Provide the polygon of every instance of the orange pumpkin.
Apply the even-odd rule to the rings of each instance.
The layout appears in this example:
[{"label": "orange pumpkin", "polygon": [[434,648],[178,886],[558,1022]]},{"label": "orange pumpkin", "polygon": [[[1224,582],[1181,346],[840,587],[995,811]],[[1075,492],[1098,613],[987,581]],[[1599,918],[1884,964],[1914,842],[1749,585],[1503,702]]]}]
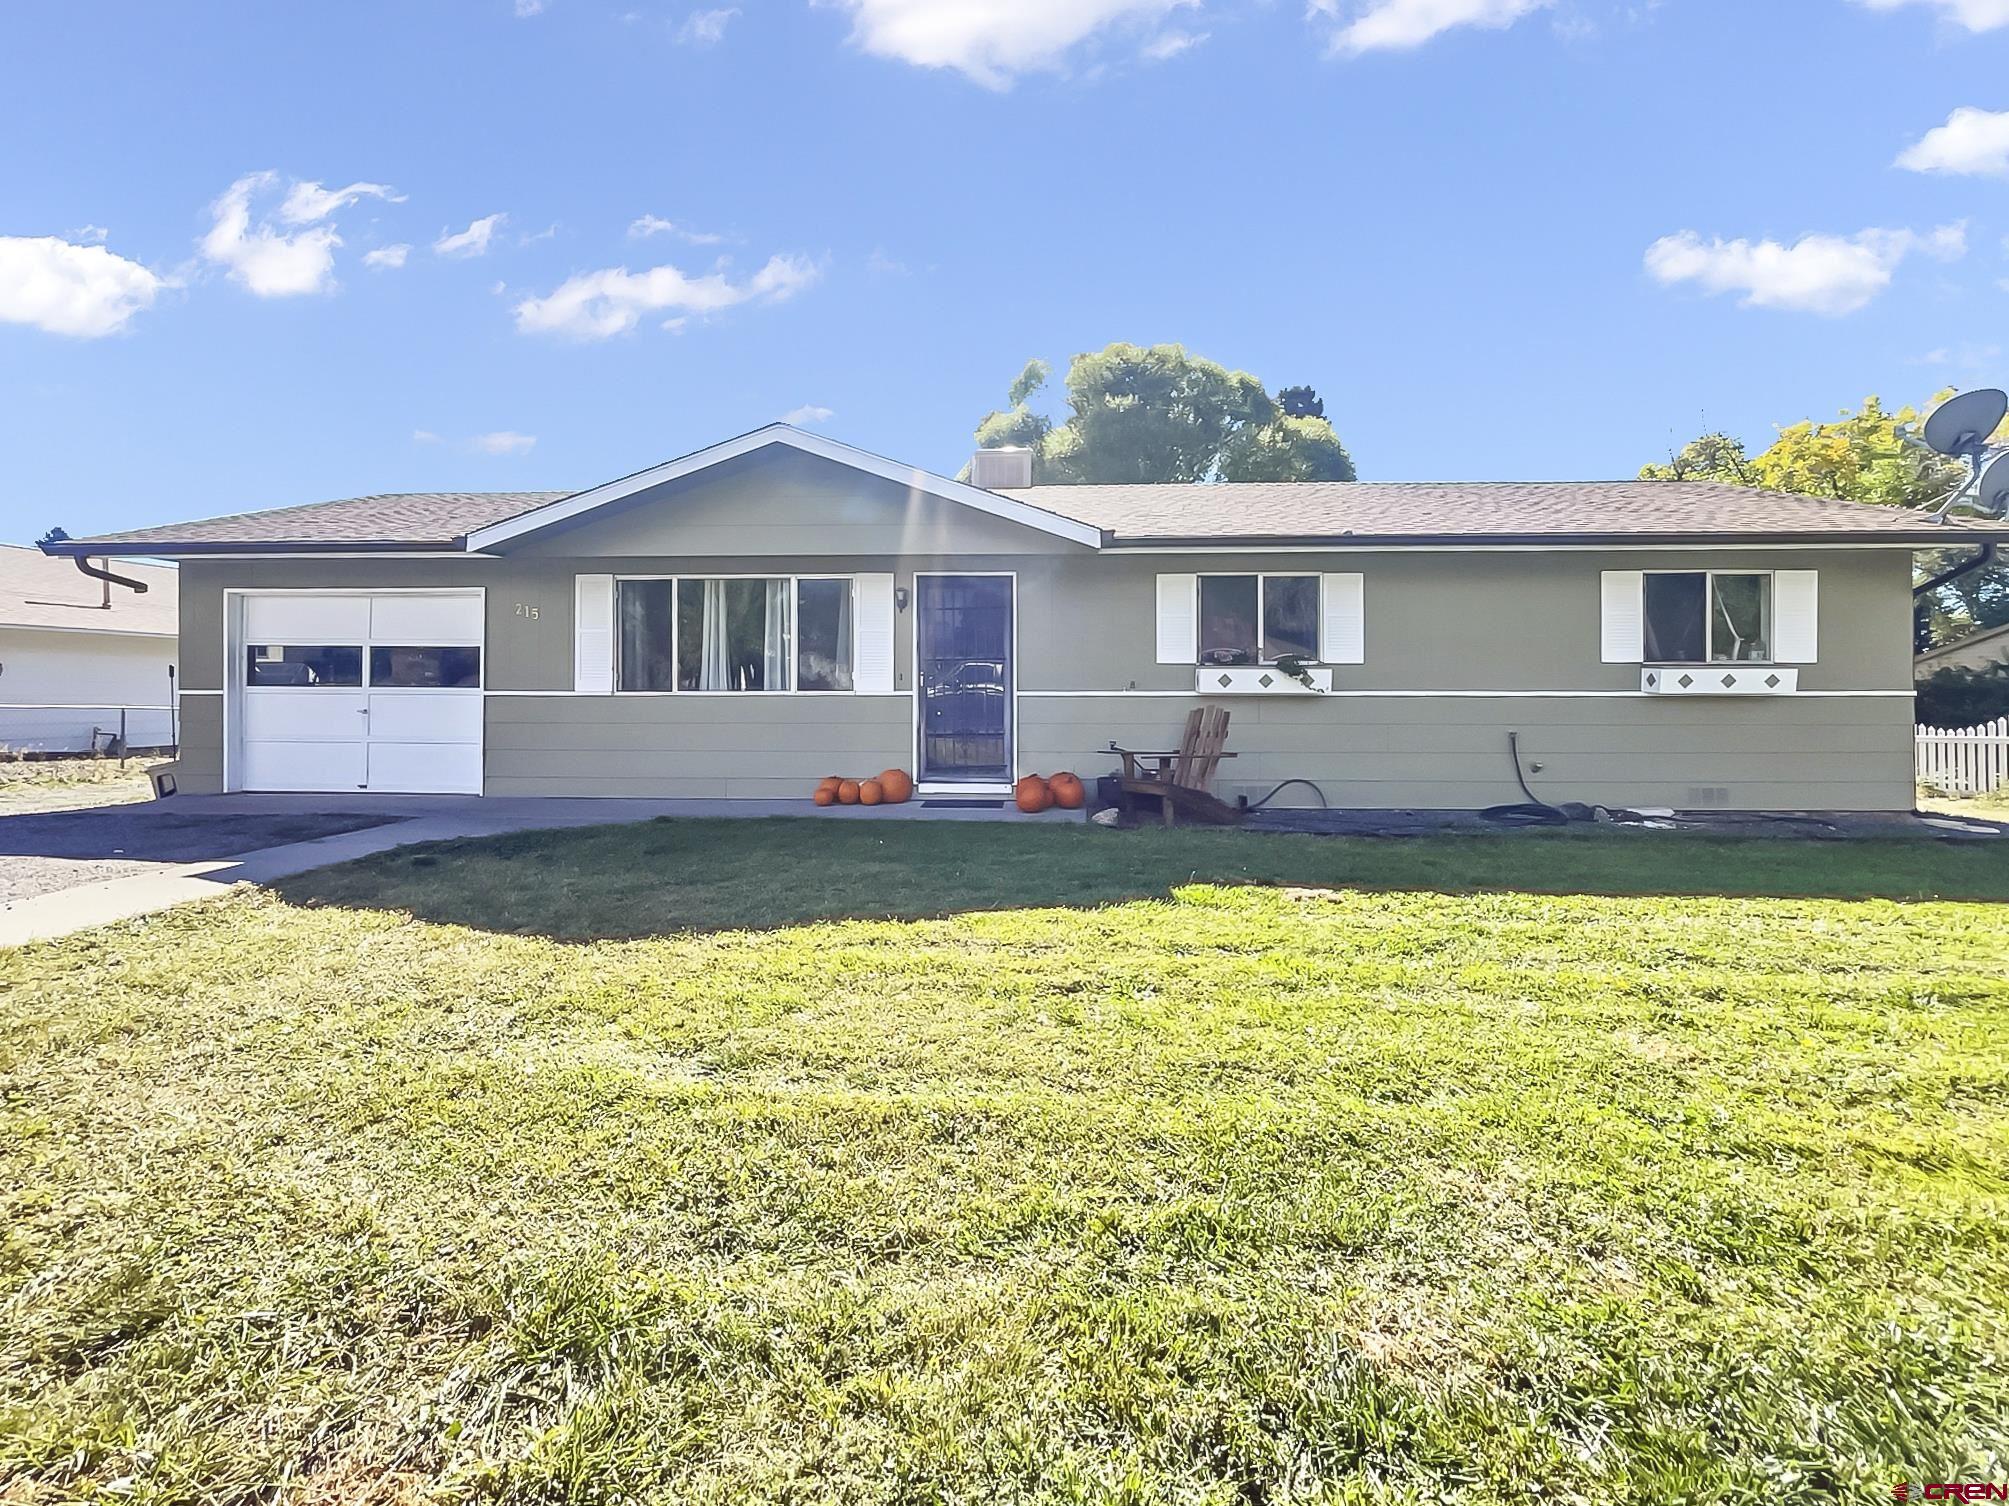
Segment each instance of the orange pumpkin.
[{"label": "orange pumpkin", "polygon": [[827,807],[836,802],[837,796],[835,788],[819,787],[812,796],[814,804],[820,807]]},{"label": "orange pumpkin", "polygon": [[839,783],[836,793],[836,797],[839,803],[849,805],[858,803],[860,798],[860,786],[856,780],[845,779]]},{"label": "orange pumpkin", "polygon": [[884,797],[882,782],[873,778],[860,782],[858,789],[858,797],[861,804],[872,806],[880,804]]},{"label": "orange pumpkin", "polygon": [[826,777],[819,782],[818,789],[830,791],[834,794],[841,782],[841,776],[832,775]]},{"label": "orange pumpkin", "polygon": [[913,792],[913,782],[904,770],[893,768],[880,773],[878,781],[882,788],[885,800],[889,803],[902,803],[909,799]]},{"label": "orange pumpkin", "polygon": [[1082,781],[1071,772],[1061,771],[1049,777],[1048,784],[1054,803],[1064,809],[1079,809],[1085,804],[1085,789]]},{"label": "orange pumpkin", "polygon": [[1047,782],[1036,775],[1029,775],[1018,780],[1014,788],[1015,800],[1018,810],[1028,813],[1038,813],[1048,808],[1052,798]]}]

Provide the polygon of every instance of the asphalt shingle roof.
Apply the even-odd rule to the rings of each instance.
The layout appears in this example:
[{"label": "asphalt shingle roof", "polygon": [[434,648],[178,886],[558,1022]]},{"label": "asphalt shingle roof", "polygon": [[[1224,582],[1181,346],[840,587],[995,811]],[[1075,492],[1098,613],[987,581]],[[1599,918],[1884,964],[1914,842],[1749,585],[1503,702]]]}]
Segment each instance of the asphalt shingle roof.
[{"label": "asphalt shingle roof", "polygon": [[124,545],[253,544],[298,543],[328,545],[357,544],[435,546],[450,545],[470,531],[569,496],[569,492],[539,491],[494,493],[448,492],[381,494],[223,516],[205,520],[94,536],[88,542]]},{"label": "asphalt shingle roof", "polygon": [[1904,510],[1712,483],[1623,481],[1619,482],[1507,483],[1303,483],[1052,485],[1002,493],[1102,528],[1120,541],[1293,539],[1406,540],[1505,539],[1888,536],[1938,528],[1922,515]]},{"label": "asphalt shingle roof", "polygon": [[[2002,524],[1936,524],[1916,512],[1710,483],[1621,481],[1541,483],[1295,483],[1048,485],[998,494],[1101,529],[1116,543],[1297,541],[1418,542],[1686,540],[1695,542],[1872,540],[1960,543],[1962,535],[2002,536]],[[74,542],[111,545],[123,552],[266,546],[452,549],[465,535],[574,493],[548,492],[441,492],[374,495],[111,534]]]},{"label": "asphalt shingle roof", "polygon": [[171,635],[178,631],[178,571],[172,567],[119,563],[117,574],[146,582],[150,588],[144,595],[113,585],[107,609],[103,584],[80,573],[69,559],[50,557],[28,546],[0,545],[0,627],[62,628],[87,631]]}]

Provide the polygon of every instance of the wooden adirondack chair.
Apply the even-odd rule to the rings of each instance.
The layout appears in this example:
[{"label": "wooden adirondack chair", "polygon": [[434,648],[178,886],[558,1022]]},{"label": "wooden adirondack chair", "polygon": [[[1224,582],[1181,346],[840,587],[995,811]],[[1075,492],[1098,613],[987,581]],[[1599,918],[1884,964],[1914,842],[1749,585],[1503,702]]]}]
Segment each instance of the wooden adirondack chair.
[{"label": "wooden adirondack chair", "polygon": [[[1190,712],[1179,749],[1170,751],[1124,749],[1112,741],[1108,748],[1122,758],[1120,785],[1123,809],[1130,809],[1133,795],[1151,795],[1160,801],[1164,825],[1174,826],[1177,812],[1208,823],[1229,824],[1241,818],[1239,812],[1206,791],[1219,762],[1238,755],[1224,751],[1230,716],[1225,708],[1207,705]],[[1148,761],[1155,761],[1156,768],[1143,767]]]}]

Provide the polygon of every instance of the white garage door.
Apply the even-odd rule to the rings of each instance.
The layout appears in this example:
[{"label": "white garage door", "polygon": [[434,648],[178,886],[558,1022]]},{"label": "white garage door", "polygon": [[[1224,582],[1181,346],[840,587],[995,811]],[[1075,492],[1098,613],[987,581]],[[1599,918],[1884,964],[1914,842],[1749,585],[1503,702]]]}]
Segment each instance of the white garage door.
[{"label": "white garage door", "polygon": [[243,596],[237,640],[238,708],[233,786],[250,791],[481,793],[483,646],[482,600],[479,594],[388,593],[367,595],[261,594]]}]

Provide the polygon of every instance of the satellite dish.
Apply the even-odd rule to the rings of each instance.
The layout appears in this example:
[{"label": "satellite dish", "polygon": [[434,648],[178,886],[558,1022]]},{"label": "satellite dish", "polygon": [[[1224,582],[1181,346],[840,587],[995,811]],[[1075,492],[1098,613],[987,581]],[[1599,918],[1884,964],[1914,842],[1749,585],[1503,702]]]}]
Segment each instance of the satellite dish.
[{"label": "satellite dish", "polygon": [[1981,474],[1974,503],[1982,511],[1992,516],[2001,517],[2009,513],[2009,451],[2005,451],[1988,464]]},{"label": "satellite dish", "polygon": [[1928,447],[1943,455],[1974,458],[1986,447],[1989,438],[2009,413],[2009,395],[1998,389],[1978,389],[1957,395],[1939,406],[1924,422],[1923,438]]}]

